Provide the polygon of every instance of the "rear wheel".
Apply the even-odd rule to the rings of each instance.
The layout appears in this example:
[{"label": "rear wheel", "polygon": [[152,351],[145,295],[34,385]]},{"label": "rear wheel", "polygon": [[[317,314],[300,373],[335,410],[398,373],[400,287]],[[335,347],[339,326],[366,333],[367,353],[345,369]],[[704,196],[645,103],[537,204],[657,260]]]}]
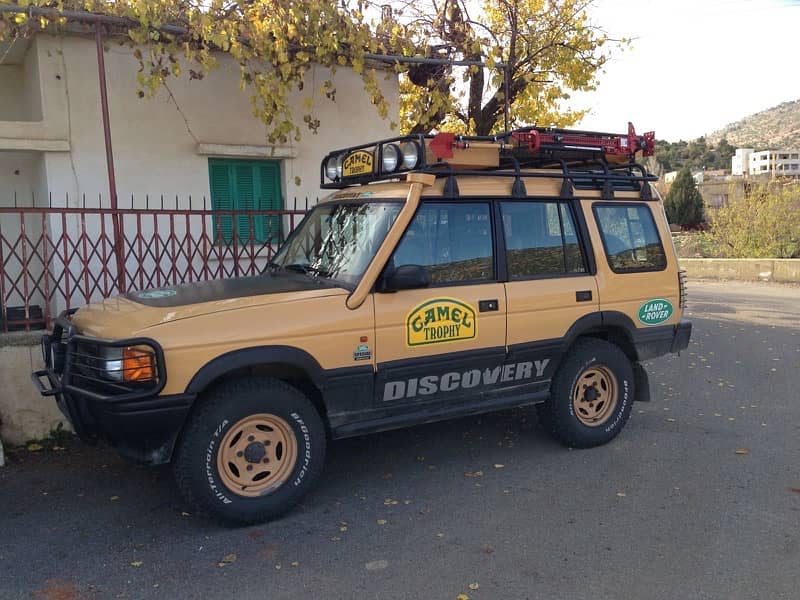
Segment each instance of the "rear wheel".
[{"label": "rear wheel", "polygon": [[275,518],[295,505],[312,486],[322,469],[325,451],[325,429],[316,408],[300,391],[282,381],[264,377],[253,377],[225,383],[214,389],[190,418],[176,451],[174,468],[177,484],[182,494],[195,509],[229,524],[248,524]]},{"label": "rear wheel", "polygon": [[572,347],[553,378],[550,399],[537,407],[541,421],[559,441],[570,447],[583,448],[604,444],[612,439],[622,430],[630,415],[634,397],[633,367],[626,355],[615,345],[600,339],[586,338],[580,340]]}]

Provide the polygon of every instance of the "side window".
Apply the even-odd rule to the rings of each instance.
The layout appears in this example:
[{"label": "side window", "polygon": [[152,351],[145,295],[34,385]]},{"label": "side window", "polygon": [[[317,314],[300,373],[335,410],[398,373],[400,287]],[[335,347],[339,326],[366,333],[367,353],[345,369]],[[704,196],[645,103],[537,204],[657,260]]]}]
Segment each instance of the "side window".
[{"label": "side window", "polygon": [[586,272],[585,260],[577,237],[575,223],[569,206],[562,202],[526,202],[501,202],[501,210],[506,246],[509,276],[512,280],[544,275],[560,275]]},{"label": "side window", "polygon": [[431,203],[422,203],[393,256],[394,267],[411,264],[426,266],[433,284],[469,281],[489,280],[494,278],[490,208],[488,203]]},{"label": "side window", "polygon": [[646,270],[663,270],[666,266],[666,257],[651,211],[647,205],[595,205],[594,210],[610,267],[615,272],[632,272]]}]

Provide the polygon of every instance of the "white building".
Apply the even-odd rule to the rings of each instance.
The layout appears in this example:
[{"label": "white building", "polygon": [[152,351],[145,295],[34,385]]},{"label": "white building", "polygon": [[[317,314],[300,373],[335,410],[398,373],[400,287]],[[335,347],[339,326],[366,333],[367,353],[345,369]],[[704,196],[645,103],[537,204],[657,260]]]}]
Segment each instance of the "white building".
[{"label": "white building", "polygon": [[749,172],[749,163],[750,155],[754,152],[754,148],[743,148],[739,149],[736,149],[734,155],[731,159],[731,174],[735,176],[743,176]]},{"label": "white building", "polygon": [[[265,165],[283,199],[319,197],[319,162],[329,150],[390,136],[390,120],[397,122],[398,105],[394,99],[390,119],[381,120],[364,90],[359,75],[342,67],[335,74],[337,97],[335,104],[318,94],[315,103],[322,126],[316,136],[306,129],[302,141],[273,147],[267,143],[264,125],[253,117],[248,90],[241,91],[239,66],[225,54],[219,57],[220,66],[200,81],[189,81],[186,76],[168,81],[172,96],[162,89],[154,99],[139,99],[136,79],[138,64],[129,47],[108,39],[105,54],[111,128],[118,195],[121,200],[133,198],[136,203],[144,203],[146,194],[153,198],[200,199],[211,195],[210,175],[213,164]],[[81,198],[109,198],[95,43],[93,38],[71,35],[56,37],[41,33],[28,40],[21,39],[0,48],[0,206],[13,204],[15,194],[18,206],[45,205],[49,193],[56,204]],[[388,99],[398,98],[397,77],[379,78]],[[321,68],[318,74],[309,73],[307,91],[329,76]],[[298,94],[298,120],[301,115],[302,100]]]},{"label": "white building", "polygon": [[772,177],[800,177],[800,151],[796,150],[764,150],[766,151],[751,152],[749,156],[749,163],[748,175],[769,175]]}]

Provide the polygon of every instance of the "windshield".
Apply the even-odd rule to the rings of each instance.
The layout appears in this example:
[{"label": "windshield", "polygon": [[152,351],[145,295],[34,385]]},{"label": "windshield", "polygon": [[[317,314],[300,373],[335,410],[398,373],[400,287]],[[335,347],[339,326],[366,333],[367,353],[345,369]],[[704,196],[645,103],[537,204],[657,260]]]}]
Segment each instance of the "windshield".
[{"label": "windshield", "polygon": [[307,216],[280,249],[273,262],[273,266],[338,280],[355,286],[371,261],[403,206],[402,202],[367,202],[363,203],[327,203],[316,206]]}]

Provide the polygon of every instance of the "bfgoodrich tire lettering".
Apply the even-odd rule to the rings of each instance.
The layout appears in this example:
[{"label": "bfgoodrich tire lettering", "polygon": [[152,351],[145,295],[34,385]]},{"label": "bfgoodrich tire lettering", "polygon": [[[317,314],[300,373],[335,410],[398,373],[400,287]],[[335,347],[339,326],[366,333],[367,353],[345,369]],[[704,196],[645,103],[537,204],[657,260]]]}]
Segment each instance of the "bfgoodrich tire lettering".
[{"label": "bfgoodrich tire lettering", "polygon": [[550,399],[537,407],[541,422],[558,440],[569,447],[584,448],[605,444],[619,434],[629,418],[634,398],[634,380],[632,364],[624,353],[614,344],[594,338],[584,338],[577,341],[561,364],[552,381]]},{"label": "bfgoodrich tire lettering", "polygon": [[194,509],[229,524],[247,524],[273,519],[293,507],[314,484],[323,466],[326,440],[324,426],[313,404],[297,389],[279,380],[263,377],[252,377],[224,383],[211,391],[190,417],[176,451],[174,469],[178,488]]}]

